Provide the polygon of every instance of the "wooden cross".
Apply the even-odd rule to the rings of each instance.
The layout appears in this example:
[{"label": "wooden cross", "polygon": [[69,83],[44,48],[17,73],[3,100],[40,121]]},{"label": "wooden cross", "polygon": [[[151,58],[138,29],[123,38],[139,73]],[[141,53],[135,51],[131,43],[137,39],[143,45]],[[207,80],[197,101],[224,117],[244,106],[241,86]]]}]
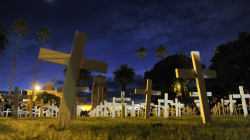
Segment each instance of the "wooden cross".
[{"label": "wooden cross", "polygon": [[[31,101],[32,95],[19,95],[19,87],[14,87],[14,96],[12,95],[4,95],[2,96],[4,100],[5,99],[13,99],[14,106],[13,113],[13,119],[17,119],[18,117],[18,103],[19,99],[30,99]],[[34,115],[32,114],[33,110],[31,111],[29,112],[31,112],[30,115]]]},{"label": "wooden cross", "polygon": [[247,115],[248,117],[248,112],[246,104],[246,100],[244,99],[249,98],[250,98],[250,94],[244,94],[243,86],[239,86],[240,94],[233,94],[233,98],[241,98],[242,102],[242,104],[245,118]]},{"label": "wooden cross", "polygon": [[232,99],[232,95],[230,93],[229,98],[229,100],[225,100],[225,103],[229,103],[230,105],[230,115],[234,114],[233,113],[233,104],[236,103],[236,102],[237,101]]},{"label": "wooden cross", "polygon": [[75,37],[72,49],[71,54],[67,54],[42,48],[40,50],[39,57],[37,57],[41,60],[55,63],[63,65],[68,66],[67,72],[65,78],[64,87],[62,97],[60,104],[59,114],[57,120],[56,126],[60,129],[61,128],[66,128],[70,119],[74,102],[75,95],[72,95],[72,91],[76,91],[76,88],[79,71],[81,69],[90,70],[103,73],[107,73],[108,64],[106,63],[101,62],[85,58],[82,57],[84,50],[85,45],[87,36],[87,34],[77,31],[76,32]]},{"label": "wooden cross", "polygon": [[125,118],[125,101],[131,101],[131,98],[125,98],[125,92],[123,91],[121,91],[121,98],[116,98],[115,101],[120,101],[121,103],[122,108],[121,113],[121,118]]},{"label": "wooden cross", "polygon": [[146,107],[144,119],[145,119],[149,118],[150,114],[150,107],[151,99],[151,95],[156,95],[160,96],[161,95],[161,91],[156,90],[152,90],[152,81],[151,79],[147,79],[147,81],[146,90],[142,89],[135,89],[135,94],[146,94]]},{"label": "wooden cross", "polygon": [[201,107],[201,116],[204,124],[208,123],[206,122],[211,122],[211,116],[209,106],[207,101],[208,99],[206,95],[206,88],[204,78],[216,78],[216,71],[208,70],[203,70],[202,68],[202,64],[200,59],[200,55],[198,51],[192,51],[191,54],[192,58],[193,66],[194,69],[175,69],[176,74],[176,78],[194,78],[196,79],[197,89],[199,94],[199,98]]}]

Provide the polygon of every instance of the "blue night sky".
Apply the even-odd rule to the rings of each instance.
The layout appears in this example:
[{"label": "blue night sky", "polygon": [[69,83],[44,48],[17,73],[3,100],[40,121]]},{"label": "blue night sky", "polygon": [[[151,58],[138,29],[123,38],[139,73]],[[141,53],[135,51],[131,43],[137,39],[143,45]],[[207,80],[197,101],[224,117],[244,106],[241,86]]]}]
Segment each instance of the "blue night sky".
[{"label": "blue night sky", "polygon": [[[148,54],[145,58],[145,62],[148,70],[152,69],[155,63],[159,61],[155,54],[157,47],[162,44],[168,49],[168,55],[183,53],[190,56],[190,51],[200,51],[201,60],[208,68],[213,55],[215,47],[228,41],[237,39],[237,35],[243,31],[250,31],[250,0],[156,0],[155,1],[143,0],[86,0],[0,0],[0,13],[3,20],[2,24],[8,27],[10,31],[8,38],[10,44],[6,46],[6,50],[0,54],[0,77],[1,91],[8,91],[12,70],[17,39],[17,34],[11,33],[11,25],[18,19],[24,19],[29,25],[31,32],[28,36],[21,36],[18,52],[13,82],[13,86],[19,86],[20,90],[31,89],[39,50],[40,41],[36,33],[39,27],[46,26],[51,29],[51,39],[46,41],[42,47],[45,48],[70,54],[76,30],[87,33],[88,36],[83,56],[87,58],[104,62],[109,63],[108,73],[103,75],[107,77],[108,94],[109,100],[114,96],[119,97],[122,86],[114,83],[113,78],[113,73],[118,66],[122,64],[128,64],[134,68],[137,76],[135,82],[127,87],[128,92],[134,92],[134,88],[145,88],[145,84],[143,77],[145,69],[141,59],[135,54],[139,47],[143,46],[147,50]],[[41,61],[39,63],[36,81],[40,86],[44,86],[46,82],[53,82],[57,88],[63,86],[64,76],[62,72],[65,67],[57,64]],[[143,100],[145,96],[134,95],[138,102]],[[90,98],[90,93],[83,95],[87,98]],[[101,74],[102,73],[92,73],[93,76]],[[88,86],[93,84],[93,77]],[[90,103],[90,99],[86,102]]]}]

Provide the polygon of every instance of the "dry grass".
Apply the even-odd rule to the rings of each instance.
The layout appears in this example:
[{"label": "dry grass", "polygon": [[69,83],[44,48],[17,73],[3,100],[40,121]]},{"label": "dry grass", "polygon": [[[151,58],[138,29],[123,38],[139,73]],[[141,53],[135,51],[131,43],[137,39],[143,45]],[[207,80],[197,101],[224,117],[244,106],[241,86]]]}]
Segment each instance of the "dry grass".
[{"label": "dry grass", "polygon": [[61,131],[56,130],[53,128],[48,128],[49,125],[56,121],[56,118],[45,118],[47,117],[39,118],[19,118],[17,121],[10,118],[0,117],[0,139],[61,139],[71,139],[69,140],[78,139],[250,139],[250,116],[246,117],[242,115],[235,115],[231,116],[227,115],[225,116],[212,116],[212,122],[205,125],[202,122],[200,116],[184,116],[176,118],[177,117],[170,117],[166,119],[162,117],[152,117],[146,121],[142,117],[134,118],[129,117],[124,119],[118,118],[89,118],[91,117],[79,118],[71,121],[68,129]]}]

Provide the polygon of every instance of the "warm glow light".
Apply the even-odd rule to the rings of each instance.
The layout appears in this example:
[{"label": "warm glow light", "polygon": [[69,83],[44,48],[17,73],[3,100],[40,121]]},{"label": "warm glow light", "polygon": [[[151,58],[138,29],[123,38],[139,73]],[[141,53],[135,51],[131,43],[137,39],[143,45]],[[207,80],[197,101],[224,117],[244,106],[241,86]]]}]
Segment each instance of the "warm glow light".
[{"label": "warm glow light", "polygon": [[81,110],[86,111],[90,111],[92,107],[91,105],[86,104],[85,106],[84,104],[81,108]]},{"label": "warm glow light", "polygon": [[35,90],[40,90],[40,86],[35,86]]}]

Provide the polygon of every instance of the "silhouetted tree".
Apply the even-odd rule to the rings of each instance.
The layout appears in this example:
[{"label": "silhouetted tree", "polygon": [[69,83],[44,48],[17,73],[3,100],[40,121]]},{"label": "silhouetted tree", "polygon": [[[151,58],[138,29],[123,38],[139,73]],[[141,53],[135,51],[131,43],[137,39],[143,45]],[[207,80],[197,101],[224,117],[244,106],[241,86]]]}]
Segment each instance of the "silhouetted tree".
[{"label": "silhouetted tree", "polygon": [[165,47],[162,45],[161,45],[157,48],[156,53],[157,58],[160,58],[162,61],[165,55],[165,58],[168,54],[166,47]]},{"label": "silhouetted tree", "polygon": [[122,84],[122,90],[125,91],[125,98],[126,96],[126,84],[130,84],[134,82],[135,80],[135,70],[127,64],[123,64],[125,65],[120,65],[117,70],[113,72],[114,77],[114,81],[120,84]]},{"label": "silhouetted tree", "polygon": [[12,72],[11,79],[10,83],[9,92],[8,94],[10,95],[11,94],[11,90],[13,78],[15,66],[17,53],[18,49],[18,47],[20,39],[21,36],[24,35],[26,36],[30,31],[28,25],[24,20],[20,19],[14,22],[16,23],[13,26],[12,24],[13,32],[18,34],[18,39],[16,47],[14,62]]},{"label": "silhouetted tree", "polygon": [[[10,43],[8,41],[6,35],[7,34],[9,34],[8,29],[2,24],[0,24],[0,53],[4,51],[5,49],[5,45]],[[0,20],[1,23],[3,21],[1,20]]]},{"label": "silhouetted tree", "polygon": [[60,105],[60,97],[56,96],[57,95],[50,94],[45,91],[43,92],[37,93],[37,97],[36,101],[41,101],[39,100],[44,99],[44,103],[48,103],[48,101],[53,102],[55,102],[55,105],[58,106]]},{"label": "silhouetted tree", "polygon": [[160,90],[162,93],[161,97],[157,96],[152,96],[152,102],[157,103],[157,99],[160,98],[164,98],[164,93],[168,93],[169,99],[174,99],[179,91],[180,92],[182,96],[179,97],[180,101],[184,102],[185,103],[190,103],[191,101],[189,97],[189,92],[194,91],[198,91],[193,87],[195,86],[194,79],[182,79],[184,78],[177,79],[175,74],[175,70],[176,68],[183,69],[193,69],[192,61],[191,58],[183,54],[178,54],[180,55],[175,54],[177,55],[173,55],[169,56],[155,64],[152,70],[145,73],[144,78],[145,79],[152,79],[153,83],[153,84],[152,88],[156,90]]},{"label": "silhouetted tree", "polygon": [[[40,50],[42,47],[43,42],[49,39],[50,39],[51,35],[51,32],[49,28],[44,26],[38,29],[40,30],[37,32],[38,37],[39,35],[39,40],[41,40],[40,48],[39,49],[39,53],[40,51]],[[39,60],[38,58],[37,61],[35,72],[34,78],[32,91],[32,95],[34,95],[34,91],[36,76],[38,66]]]},{"label": "silhouetted tree", "polygon": [[250,60],[249,62],[250,56],[250,35],[246,32],[242,32],[238,35],[238,39],[233,41],[229,41],[225,44],[222,44],[216,47],[213,58],[211,60],[212,63],[209,69],[214,70],[216,70],[217,75],[217,79],[211,80],[209,80],[209,89],[217,89],[216,94],[223,96],[223,95],[227,95],[230,93],[239,92],[239,86],[245,86],[246,88],[250,88]]},{"label": "silhouetted tree", "polygon": [[144,47],[140,47],[137,51],[137,55],[141,58],[142,58],[142,60],[146,70],[147,72],[147,69],[143,58],[147,55],[147,52],[145,48]]}]

